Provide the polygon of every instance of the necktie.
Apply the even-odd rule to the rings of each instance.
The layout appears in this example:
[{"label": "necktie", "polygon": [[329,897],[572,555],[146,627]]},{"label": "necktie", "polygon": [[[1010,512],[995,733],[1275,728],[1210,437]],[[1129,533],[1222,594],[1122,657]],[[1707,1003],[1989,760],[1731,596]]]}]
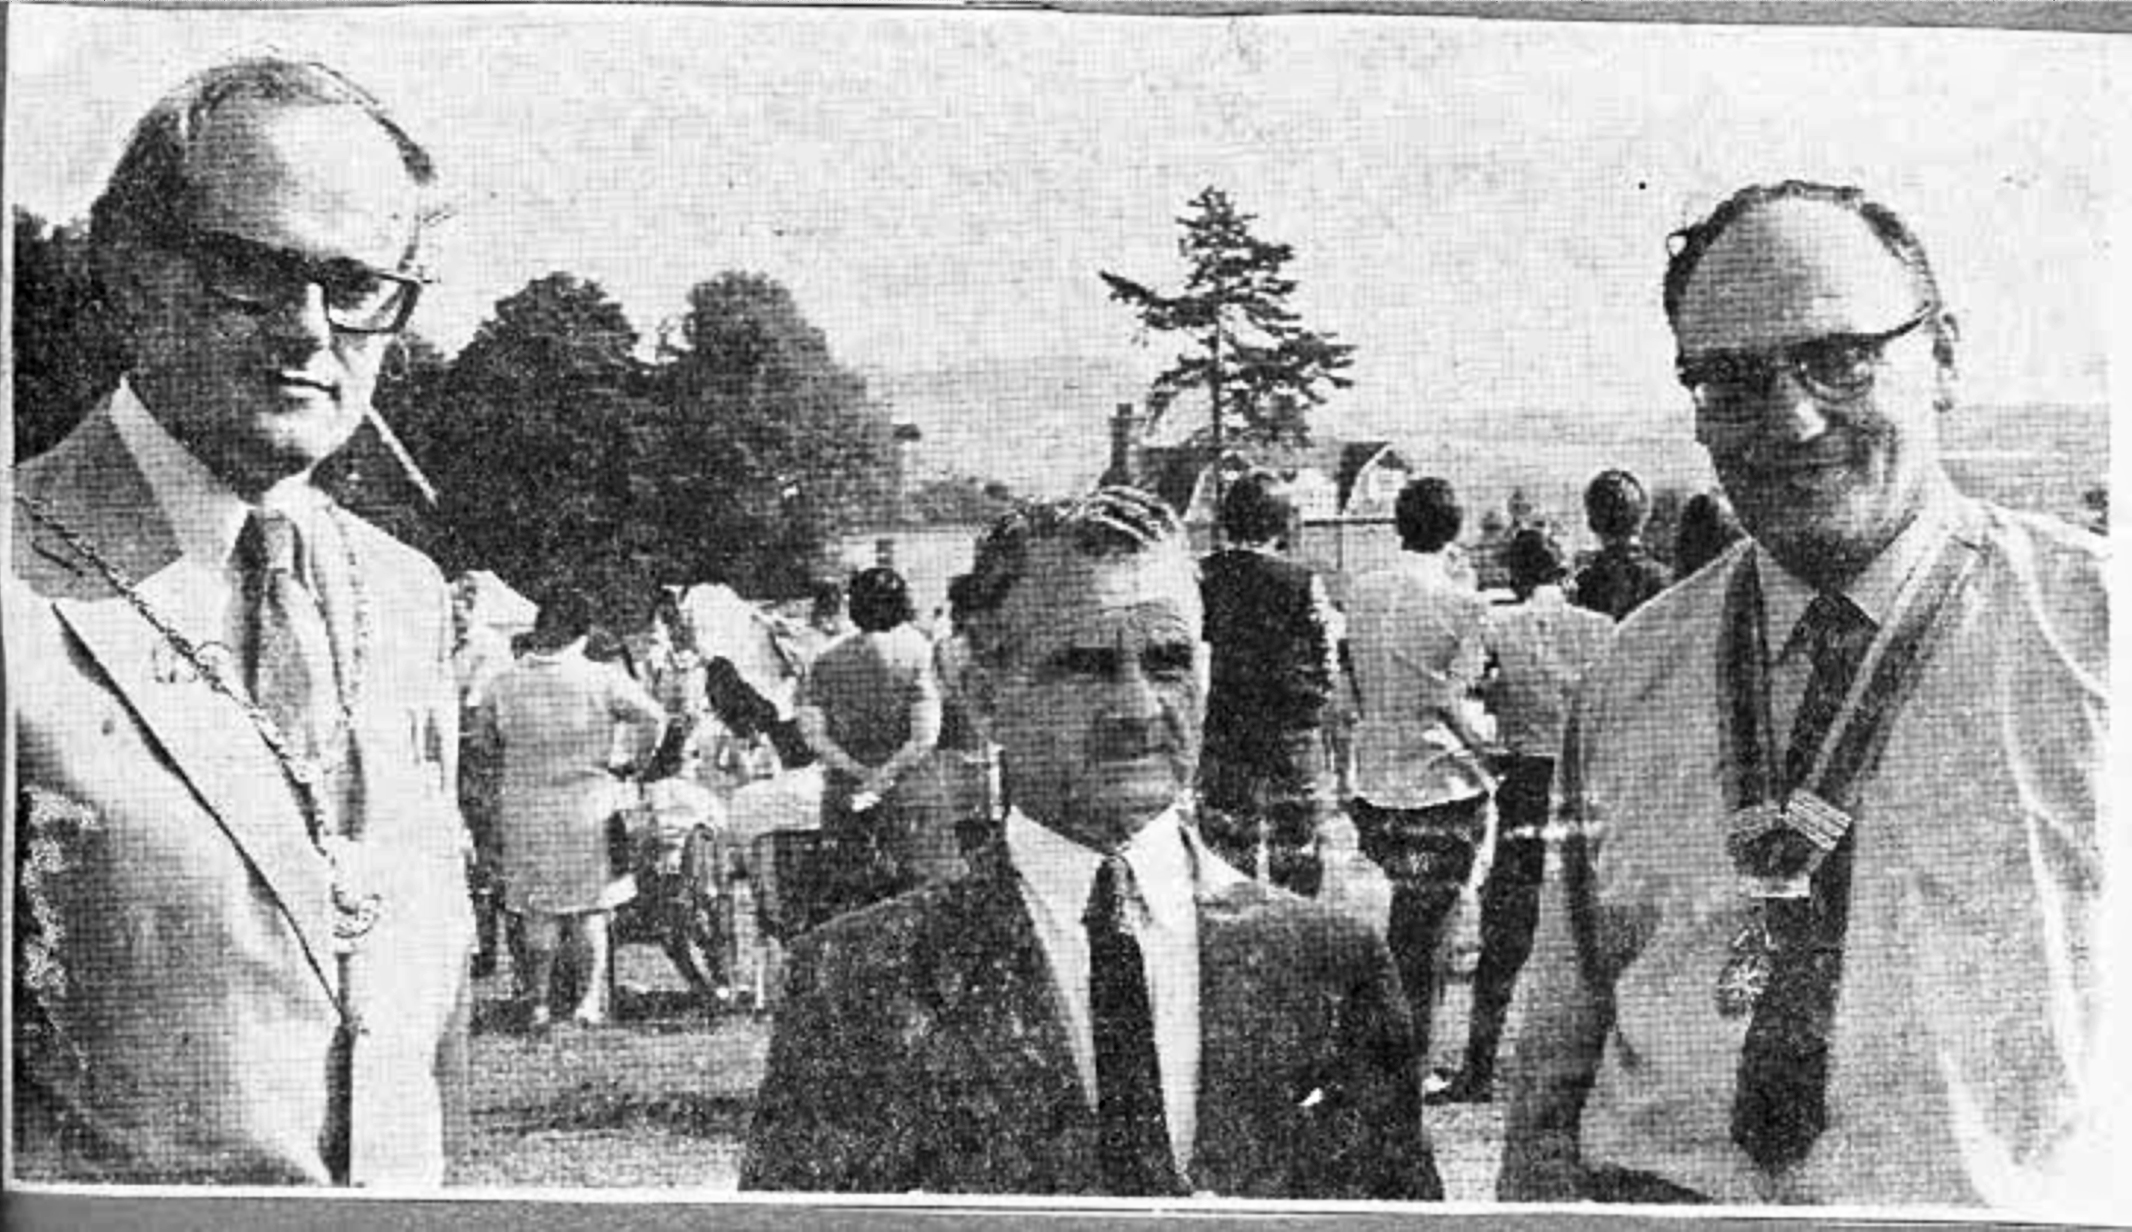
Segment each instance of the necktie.
[{"label": "necktie", "polygon": [[335,731],[337,697],[330,637],[318,603],[304,581],[299,566],[297,528],[286,515],[256,510],[247,519],[237,541],[237,555],[243,579],[245,672],[252,699],[274,720],[296,755],[321,761],[331,760],[328,745]]},{"label": "necktie", "polygon": [[1100,1165],[1105,1191],[1113,1196],[1168,1195],[1178,1190],[1166,1125],[1149,996],[1141,948],[1127,928],[1126,914],[1133,887],[1131,868],[1121,855],[1106,856],[1097,874],[1084,920],[1090,947],[1090,997],[1097,1079]]},{"label": "necktie", "polygon": [[[1840,978],[1851,869],[1852,835],[1847,831],[1812,880],[1811,893],[1804,899],[1771,899],[1764,902],[1765,920],[1774,948],[1768,985],[1755,1007],[1740,1060],[1732,1120],[1732,1138],[1758,1165],[1778,1169],[1800,1161],[1825,1127],[1829,1032]],[[1811,653],[1812,672],[1794,721],[1786,761],[1786,787],[1797,791],[1829,731],[1874,634],[1873,622],[1842,596],[1821,595],[1810,605],[1799,626]]]}]

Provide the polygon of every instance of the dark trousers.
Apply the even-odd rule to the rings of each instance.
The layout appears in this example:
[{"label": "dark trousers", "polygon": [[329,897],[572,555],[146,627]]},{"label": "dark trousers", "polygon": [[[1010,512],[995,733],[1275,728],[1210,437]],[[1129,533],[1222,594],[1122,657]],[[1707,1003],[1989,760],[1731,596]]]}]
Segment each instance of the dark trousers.
[{"label": "dark trousers", "polygon": [[1351,807],[1361,851],[1384,871],[1393,888],[1386,939],[1412,1011],[1416,1058],[1425,1066],[1429,1056],[1434,1008],[1437,998],[1437,958],[1446,921],[1471,870],[1484,826],[1486,796],[1475,797],[1416,809],[1386,809],[1357,798]]},{"label": "dark trousers", "polygon": [[1548,821],[1550,789],[1554,764],[1553,759],[1516,757],[1505,763],[1497,794],[1498,827],[1489,877],[1481,893],[1480,929],[1482,945],[1474,976],[1472,1007],[1464,1070],[1468,1083],[1485,1087],[1491,1083],[1505,1020],[1517,978],[1532,950],[1545,866],[1545,842],[1537,831]]},{"label": "dark trousers", "polygon": [[1260,846],[1265,845],[1269,881],[1307,897],[1316,895],[1323,875],[1316,849],[1317,829],[1331,806],[1331,768],[1322,731],[1313,727],[1283,731],[1253,731],[1233,734],[1209,733],[1202,753],[1198,781],[1198,828],[1204,842],[1227,862],[1255,877]]}]

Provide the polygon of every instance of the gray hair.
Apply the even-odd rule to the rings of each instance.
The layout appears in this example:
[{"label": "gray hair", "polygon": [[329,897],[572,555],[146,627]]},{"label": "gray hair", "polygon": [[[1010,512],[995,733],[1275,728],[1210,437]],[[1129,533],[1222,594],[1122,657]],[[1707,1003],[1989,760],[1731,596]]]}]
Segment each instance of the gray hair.
[{"label": "gray hair", "polygon": [[[105,188],[91,208],[91,244],[100,261],[111,258],[122,245],[168,243],[184,235],[199,205],[199,188],[187,175],[192,149],[209,120],[222,106],[242,100],[297,106],[352,106],[362,111],[393,139],[412,183],[425,193],[435,184],[435,168],[429,153],[396,122],[376,96],[321,62],[260,55],[231,61],[196,74],[157,102],[137,124]],[[426,202],[407,256],[411,263],[419,249],[421,228],[441,218],[443,211]]]},{"label": "gray hair", "polygon": [[970,616],[972,648],[981,659],[996,665],[1006,656],[1007,638],[997,619],[1014,587],[1027,575],[1034,546],[1047,542],[1064,543],[1075,554],[1094,559],[1134,555],[1166,547],[1184,547],[1186,531],[1177,514],[1159,498],[1134,488],[1109,485],[1081,497],[1024,505],[999,518],[978,540],[975,561],[963,590]]}]

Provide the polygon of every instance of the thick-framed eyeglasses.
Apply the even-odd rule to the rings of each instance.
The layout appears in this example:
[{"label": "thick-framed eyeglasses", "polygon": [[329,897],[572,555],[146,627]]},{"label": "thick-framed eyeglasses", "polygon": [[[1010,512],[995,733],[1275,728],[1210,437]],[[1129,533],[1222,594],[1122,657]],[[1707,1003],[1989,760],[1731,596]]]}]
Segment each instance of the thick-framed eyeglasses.
[{"label": "thick-framed eyeglasses", "polygon": [[227,234],[203,231],[190,233],[181,243],[209,294],[242,311],[260,315],[302,299],[311,284],[321,287],[327,320],[335,331],[354,334],[387,334],[401,330],[411,314],[423,285],[422,279],[410,273],[390,273],[346,258],[320,260]]},{"label": "thick-framed eyeglasses", "polygon": [[1809,393],[1826,402],[1841,403],[1857,399],[1871,390],[1886,347],[1936,317],[1940,309],[1929,305],[1893,329],[1872,333],[1833,333],[1763,350],[1716,351],[1696,356],[1681,356],[1676,363],[1677,379],[1692,395],[1699,412],[1722,416],[1753,413],[1770,392],[1780,371],[1788,371]]}]

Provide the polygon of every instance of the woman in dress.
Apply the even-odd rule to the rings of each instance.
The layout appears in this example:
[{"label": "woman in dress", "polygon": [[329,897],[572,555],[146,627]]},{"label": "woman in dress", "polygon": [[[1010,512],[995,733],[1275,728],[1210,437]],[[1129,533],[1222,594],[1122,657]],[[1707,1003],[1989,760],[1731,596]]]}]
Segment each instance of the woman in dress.
[{"label": "woman in dress", "polygon": [[633,803],[633,786],[617,777],[613,763],[620,733],[634,760],[658,741],[665,712],[623,669],[587,659],[584,647],[593,622],[591,602],[581,593],[567,590],[542,607],[526,656],[493,683],[482,715],[501,751],[500,829],[507,906],[522,918],[530,967],[524,986],[531,1005],[530,1022],[536,1029],[548,1024],[555,962],[565,926],[576,930],[590,961],[574,1018],[585,1025],[604,1021],[610,884],[615,880],[608,849],[608,819]]}]

